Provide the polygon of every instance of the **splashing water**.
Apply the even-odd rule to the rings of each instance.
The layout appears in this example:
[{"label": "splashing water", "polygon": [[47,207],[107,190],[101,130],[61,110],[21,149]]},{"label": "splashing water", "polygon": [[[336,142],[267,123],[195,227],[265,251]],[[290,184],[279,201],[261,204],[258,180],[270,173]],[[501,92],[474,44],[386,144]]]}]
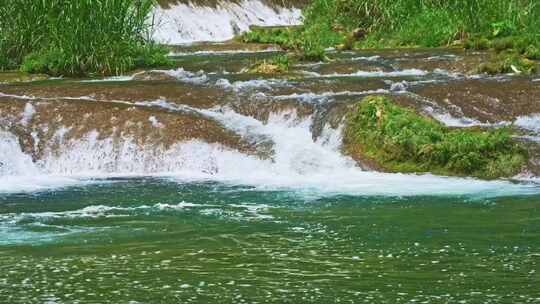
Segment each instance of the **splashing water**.
[{"label": "splashing water", "polygon": [[2,143],[0,152],[4,161],[0,170],[3,182],[0,187],[0,191],[4,192],[41,190],[48,187],[71,185],[79,179],[116,177],[121,176],[165,176],[180,182],[186,182],[210,180],[230,184],[251,186],[264,190],[290,190],[309,196],[346,194],[357,195],[474,195],[491,196],[534,193],[539,191],[538,186],[500,181],[489,182],[472,179],[453,178],[424,175],[391,174],[363,171],[355,165],[354,161],[341,153],[341,129],[333,129],[326,125],[320,138],[314,139],[311,132],[312,118],[299,117],[294,110],[271,114],[266,123],[225,108],[205,110],[175,105],[162,100],[147,103],[137,102],[139,106],[159,107],[174,111],[194,111],[219,122],[229,129],[249,140],[270,140],[273,144],[273,153],[269,159],[244,154],[218,144],[211,144],[198,140],[180,142],[168,148],[137,145],[134,138],[123,138],[119,143],[110,138],[100,139],[98,132],[92,132],[77,140],[64,142],[58,150],[46,150],[41,160],[33,163],[29,156],[22,152],[15,138],[6,133],[1,138]]},{"label": "splashing water", "polygon": [[200,41],[223,41],[231,39],[236,35],[249,29],[251,25],[266,26],[291,25],[300,25],[302,17],[301,10],[296,8],[273,7],[259,0],[244,0],[237,3],[227,1],[218,1],[215,7],[201,6],[191,3],[175,3],[166,8],[158,7],[154,11],[156,27],[153,37],[158,43],[175,44],[190,43]]}]

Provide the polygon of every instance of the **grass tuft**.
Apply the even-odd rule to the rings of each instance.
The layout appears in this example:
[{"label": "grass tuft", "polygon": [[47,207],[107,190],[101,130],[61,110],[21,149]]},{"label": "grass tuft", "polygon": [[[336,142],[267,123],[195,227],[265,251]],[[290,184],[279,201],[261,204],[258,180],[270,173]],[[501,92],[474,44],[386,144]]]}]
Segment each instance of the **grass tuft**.
[{"label": "grass tuft", "polygon": [[262,60],[257,62],[248,69],[248,73],[261,74],[277,74],[289,72],[290,60],[289,56],[285,54],[286,55],[278,55],[268,60]]},{"label": "grass tuft", "polygon": [[151,0],[112,0],[108,1],[92,0],[65,1],[61,0],[38,1],[34,0],[18,0],[16,1],[6,1],[0,7],[0,59],[0,69],[12,69],[20,66],[23,71],[46,73],[53,75],[80,75],[99,74],[104,75],[119,74],[137,67],[163,65],[169,64],[165,50],[151,42],[148,37],[151,26],[147,19],[155,2]]},{"label": "grass tuft", "polygon": [[374,162],[384,170],[392,172],[431,172],[444,175],[473,176],[488,179],[513,176],[518,173],[526,162],[527,156],[525,150],[512,140],[510,130],[506,128],[485,130],[477,129],[451,129],[430,118],[419,115],[410,109],[399,106],[392,102],[389,98],[381,96],[370,96],[363,99],[348,115],[344,141],[346,150],[358,159],[367,159]]},{"label": "grass tuft", "polygon": [[[304,25],[291,31],[284,30],[261,33],[249,33],[244,36],[246,42],[252,41],[278,44],[303,54],[305,59],[319,60],[324,57],[324,50],[332,46],[342,50],[357,48],[420,47],[437,47],[463,44],[466,48],[477,49],[515,50],[531,59],[538,58],[540,46],[540,3],[535,0],[473,0],[451,1],[427,0],[313,0],[304,11]],[[360,37],[350,34],[359,32],[364,33]]]},{"label": "grass tuft", "polygon": [[536,73],[537,69],[537,63],[531,60],[524,57],[520,54],[512,50],[508,50],[500,53],[496,55],[488,62],[480,64],[478,68],[473,72],[480,73],[485,73],[491,75],[501,74],[506,73],[529,74]]}]

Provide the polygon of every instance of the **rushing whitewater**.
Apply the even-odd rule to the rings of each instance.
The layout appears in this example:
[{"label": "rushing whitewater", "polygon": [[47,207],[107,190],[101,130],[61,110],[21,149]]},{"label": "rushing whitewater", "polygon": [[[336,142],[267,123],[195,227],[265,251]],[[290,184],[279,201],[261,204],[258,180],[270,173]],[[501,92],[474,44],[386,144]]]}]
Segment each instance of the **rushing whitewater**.
[{"label": "rushing whitewater", "polygon": [[[357,167],[353,160],[340,153],[341,135],[340,129],[333,129],[327,125],[318,139],[313,139],[311,117],[299,117],[294,110],[271,114],[266,123],[225,108],[216,108],[206,110],[174,105],[162,100],[147,103],[138,101],[137,106],[159,108],[178,112],[187,111],[195,112],[217,121],[230,130],[251,141],[269,140],[272,144],[272,155],[267,159],[245,154],[218,144],[209,144],[196,139],[178,143],[168,148],[152,145],[138,145],[135,138],[126,137],[116,141],[110,138],[100,139],[98,132],[91,132],[82,138],[68,141],[62,140],[63,132],[57,132],[61,146],[56,149],[47,148],[41,159],[34,163],[29,156],[23,153],[13,136],[4,132],[0,137],[0,153],[4,161],[0,167],[0,192],[33,191],[72,185],[77,182],[87,182],[91,179],[98,179],[122,176],[151,176],[166,177],[179,182],[214,181],[236,185],[245,185],[267,190],[289,190],[311,197],[343,194],[364,195],[472,195],[491,196],[538,192],[537,186],[510,183],[502,181],[489,182],[470,179],[451,178],[426,175],[389,174],[364,171]],[[148,116],[152,124],[160,124],[154,116]]]},{"label": "rushing whitewater", "polygon": [[166,44],[179,44],[206,41],[223,41],[231,39],[236,35],[246,31],[253,25],[264,26],[300,25],[302,17],[301,9],[295,8],[277,7],[262,0],[243,0],[238,2],[232,1],[217,1],[215,6],[207,6],[192,2],[173,2],[165,7],[157,7],[154,12],[155,31],[152,36],[156,41]]}]

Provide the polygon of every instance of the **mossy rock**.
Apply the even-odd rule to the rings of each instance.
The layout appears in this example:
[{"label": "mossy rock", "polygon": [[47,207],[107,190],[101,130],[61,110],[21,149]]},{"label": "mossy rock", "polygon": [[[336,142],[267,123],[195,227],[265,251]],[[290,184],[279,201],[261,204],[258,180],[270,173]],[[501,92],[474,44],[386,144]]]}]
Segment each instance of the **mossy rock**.
[{"label": "mossy rock", "polygon": [[465,41],[464,46],[466,49],[479,50],[486,50],[490,48],[490,42],[487,38],[483,37],[471,37]]},{"label": "mossy rock", "polygon": [[286,55],[278,55],[268,60],[263,60],[257,62],[247,69],[247,73],[262,74],[277,74],[284,73],[288,72],[290,63],[289,55],[285,54]]},{"label": "mossy rock", "polygon": [[296,48],[299,43],[298,39],[299,32],[299,28],[295,27],[251,27],[249,31],[236,38],[238,40],[244,43],[255,43],[272,44],[276,44],[280,46],[284,49],[292,49]]},{"label": "mossy rock", "polygon": [[15,71],[17,72],[0,72],[0,83],[11,83],[26,82],[44,80],[48,79],[48,76],[44,74],[31,74],[29,73],[21,72]]},{"label": "mossy rock", "polygon": [[258,63],[252,66],[248,69],[248,73],[257,74],[279,74],[288,71],[281,66],[277,64],[272,64],[274,63],[263,61],[265,62]]},{"label": "mossy rock", "polygon": [[531,46],[533,45],[526,47],[524,54],[525,57],[532,60],[540,60],[540,48],[535,46]]},{"label": "mossy rock", "polygon": [[389,98],[382,96],[368,96],[358,103],[347,116],[346,126],[344,134],[344,150],[355,159],[376,165],[370,166],[388,172],[421,173],[430,172],[441,175],[470,176],[486,179],[491,179],[514,176],[520,172],[527,162],[527,151],[513,140],[511,131],[506,128],[488,130],[475,128],[450,129],[434,119],[417,114],[414,110],[397,105]]},{"label": "mossy rock", "polygon": [[524,74],[528,75],[533,74],[537,72],[537,63],[534,61],[529,59],[524,56],[512,51],[508,51],[499,54],[495,56],[488,62],[483,63],[478,66],[474,71],[476,73],[485,73],[491,75],[501,74],[506,73],[511,73]]}]

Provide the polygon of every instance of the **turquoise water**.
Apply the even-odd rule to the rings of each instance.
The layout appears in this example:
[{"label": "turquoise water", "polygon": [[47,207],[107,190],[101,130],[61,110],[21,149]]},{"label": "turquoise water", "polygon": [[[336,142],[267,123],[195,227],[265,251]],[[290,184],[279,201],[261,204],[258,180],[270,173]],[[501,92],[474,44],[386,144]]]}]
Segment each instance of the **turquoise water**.
[{"label": "turquoise water", "polygon": [[488,198],[468,196],[414,196],[410,197],[333,195],[307,197],[298,191],[270,190],[212,182],[181,182],[165,179],[116,179],[94,184],[35,193],[0,194],[0,303],[540,303],[540,195]]},{"label": "turquoise water", "polygon": [[[180,69],[157,72],[155,80],[108,79],[80,84],[72,79],[4,86],[3,109],[27,137],[0,131],[0,303],[40,303],[295,303],[540,303],[540,186],[538,179],[486,181],[428,175],[388,174],[361,170],[354,161],[341,153],[341,129],[328,122],[342,118],[341,106],[355,102],[370,92],[386,92],[402,98],[409,88],[426,84],[441,84],[465,78],[443,70],[398,68],[409,60],[433,61],[432,56],[453,60],[464,54],[425,54],[350,54],[330,54],[336,59],[325,63],[293,65],[291,76],[275,79],[241,72],[257,60],[276,55],[267,53],[176,55]],[[175,142],[173,147],[160,146],[158,134],[166,141],[182,132],[171,115],[193,118],[193,125],[208,120],[215,123],[217,144],[200,141],[198,132],[192,140]],[[481,122],[451,113],[445,107],[461,109],[452,103],[444,106],[420,99],[418,107],[451,125],[471,126]],[[218,143],[230,132],[256,148],[255,156]],[[65,137],[67,130],[77,130],[103,123],[102,135],[91,130],[73,138]],[[21,150],[21,140],[33,139],[34,149],[43,143],[45,155]],[[71,113],[83,113],[89,120],[72,120]],[[535,120],[526,120],[525,129],[536,130]],[[55,138],[39,137],[40,132],[55,134]],[[146,136],[154,140],[135,145]],[[114,123],[118,116],[126,116],[125,121]],[[493,110],[514,112],[512,107]],[[131,131],[132,123],[143,127]],[[96,123],[93,114],[102,119]]]}]

